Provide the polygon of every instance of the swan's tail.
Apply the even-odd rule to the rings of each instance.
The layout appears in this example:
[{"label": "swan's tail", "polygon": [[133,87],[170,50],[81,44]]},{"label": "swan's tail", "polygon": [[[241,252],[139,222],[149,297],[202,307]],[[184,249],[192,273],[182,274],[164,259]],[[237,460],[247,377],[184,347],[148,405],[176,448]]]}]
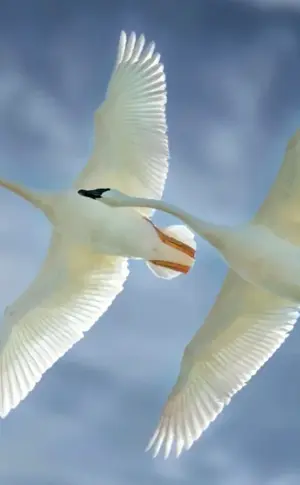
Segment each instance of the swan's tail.
[{"label": "swan's tail", "polygon": [[195,262],[196,244],[193,233],[185,226],[181,225],[173,225],[161,230],[154,226],[157,233],[163,245],[160,246],[161,249],[157,259],[148,261],[147,264],[151,271],[158,277],[166,279],[171,279],[183,274],[187,274],[190,270]]}]

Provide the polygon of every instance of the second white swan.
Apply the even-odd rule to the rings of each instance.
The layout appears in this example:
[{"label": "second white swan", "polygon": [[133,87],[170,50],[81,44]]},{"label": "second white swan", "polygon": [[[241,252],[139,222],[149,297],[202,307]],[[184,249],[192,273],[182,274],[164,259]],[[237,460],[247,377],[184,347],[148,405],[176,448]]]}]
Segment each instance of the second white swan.
[{"label": "second white swan", "polygon": [[207,427],[230,401],[233,395],[242,388],[283,343],[293,328],[299,315],[300,295],[300,130],[298,130],[288,143],[284,163],[266,199],[255,216],[249,223],[233,228],[206,223],[173,205],[161,201],[133,198],[114,190],[103,190],[101,202],[116,207],[151,207],[165,211],[178,217],[197,233],[216,247],[231,268],[213,307],[202,326],[185,349],[178,379],[163,410],[157,429],[149,444],[149,448],[153,447],[155,456],[163,447],[167,458],[174,444],[178,455],[185,449],[189,449]]}]

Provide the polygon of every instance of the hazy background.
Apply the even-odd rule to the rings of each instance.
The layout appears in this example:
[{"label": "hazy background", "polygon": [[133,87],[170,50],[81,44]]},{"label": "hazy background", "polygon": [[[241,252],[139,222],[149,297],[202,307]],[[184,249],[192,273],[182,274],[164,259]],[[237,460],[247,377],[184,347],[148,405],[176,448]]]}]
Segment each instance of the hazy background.
[{"label": "hazy background", "polygon": [[[287,139],[300,124],[300,1],[230,0],[141,1],[11,0],[0,2],[0,175],[38,188],[67,186],[87,160],[91,143],[93,111],[102,100],[114,61],[120,30],[144,32],[148,40],[155,40],[166,68],[168,87],[168,114],[171,157],[171,168],[164,197],[205,218],[217,222],[237,223],[250,217],[264,197],[279,168]],[[167,485],[175,483],[221,485],[295,485],[300,483],[300,359],[299,354],[300,332],[297,328],[279,352],[225,411],[194,447],[179,460],[153,460],[143,450],[156,425],[163,404],[175,380],[184,347],[201,324],[214,301],[226,272],[226,267],[207,244],[198,239],[198,261],[191,275],[169,282],[156,279],[142,263],[135,263],[125,289],[108,312],[80,343],[51,370],[28,398],[0,424],[0,483],[10,485]],[[49,227],[43,216],[21,200],[0,190],[0,304],[3,311],[35,274],[45,254],[49,236]],[[155,221],[163,225],[172,220],[157,214]]]}]

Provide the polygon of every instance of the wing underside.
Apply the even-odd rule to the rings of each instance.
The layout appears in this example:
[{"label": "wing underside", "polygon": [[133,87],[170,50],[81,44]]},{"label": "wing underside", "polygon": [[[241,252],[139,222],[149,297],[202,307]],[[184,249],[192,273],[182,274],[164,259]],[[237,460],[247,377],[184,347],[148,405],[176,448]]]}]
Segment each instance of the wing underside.
[{"label": "wing underside", "polygon": [[284,159],[278,174],[266,198],[254,218],[254,222],[263,224],[269,227],[280,236],[286,238],[294,244],[300,245],[300,210],[299,212],[300,203],[300,130],[297,130],[288,143],[285,154]]},{"label": "wing underside", "polygon": [[78,342],[108,308],[117,295],[122,291],[124,283],[128,275],[127,259],[104,256],[94,257],[74,247],[63,247],[58,235],[54,234],[47,258],[38,276],[25,292],[7,310],[1,331],[0,376],[0,416],[5,417],[34,387],[46,371],[77,342]]},{"label": "wing underside", "polygon": [[163,449],[166,458],[170,453],[174,445],[178,457],[184,449],[189,449],[230,400],[250,379],[278,349],[290,333],[298,317],[298,309],[289,302],[278,298],[247,283],[232,271],[230,271],[214,306],[203,325],[185,349],[179,376],[164,408],[157,428],[149,444],[148,449],[153,448],[154,457]]},{"label": "wing underside", "polygon": [[[164,69],[153,42],[145,46],[145,39],[143,35],[137,39],[134,32],[127,38],[123,31],[120,38],[116,64],[109,83],[105,101],[95,113],[95,125],[94,148],[90,159],[74,184],[78,188],[92,189],[97,188],[114,188],[129,195],[134,196],[161,198],[163,191],[168,170],[168,142],[165,110],[166,98],[166,87]],[[152,209],[141,209],[142,214],[151,215]]]}]

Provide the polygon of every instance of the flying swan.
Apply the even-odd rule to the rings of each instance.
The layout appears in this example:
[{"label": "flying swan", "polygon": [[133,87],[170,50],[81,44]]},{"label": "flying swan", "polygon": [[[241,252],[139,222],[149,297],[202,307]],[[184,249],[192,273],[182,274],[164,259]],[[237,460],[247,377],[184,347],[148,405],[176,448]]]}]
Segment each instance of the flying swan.
[{"label": "flying swan", "polygon": [[97,186],[110,186],[133,196],[161,198],[168,170],[168,143],[165,111],[166,89],[164,69],[153,42],[146,46],[143,34],[137,39],[134,32],[127,38],[123,31],[120,37],[115,67],[109,83],[106,98],[95,114],[95,136],[94,149],[89,161],[70,189],[59,192],[41,192],[33,191],[11,182],[0,180],[0,185],[20,196],[42,211],[53,226],[51,242],[46,258],[36,278],[16,301],[6,309],[0,335],[0,417],[4,417],[26,397],[47,370],[78,341],[80,340],[106,310],[121,291],[129,273],[127,258],[144,259],[149,267],[156,276],[168,279],[189,271],[194,262],[195,246],[193,233],[184,226],[174,226],[159,230],[150,220],[153,211],[147,209],[139,210],[128,208],[113,209],[96,201],[96,197],[88,194],[88,189]]},{"label": "flying swan", "polygon": [[284,161],[277,177],[266,199],[255,216],[249,223],[232,228],[214,225],[200,220],[175,206],[160,201],[132,198],[115,190],[102,189],[101,201],[115,207],[150,207],[165,211],[178,217],[194,231],[213,245],[220,253],[230,267],[222,288],[214,305],[204,323],[185,349],[181,364],[180,374],[163,410],[158,426],[148,446],[156,456],[162,449],[167,458],[174,446],[178,457],[184,449],[188,450],[232,398],[279,348],[293,328],[299,315],[300,293],[300,129],[288,142]]}]

